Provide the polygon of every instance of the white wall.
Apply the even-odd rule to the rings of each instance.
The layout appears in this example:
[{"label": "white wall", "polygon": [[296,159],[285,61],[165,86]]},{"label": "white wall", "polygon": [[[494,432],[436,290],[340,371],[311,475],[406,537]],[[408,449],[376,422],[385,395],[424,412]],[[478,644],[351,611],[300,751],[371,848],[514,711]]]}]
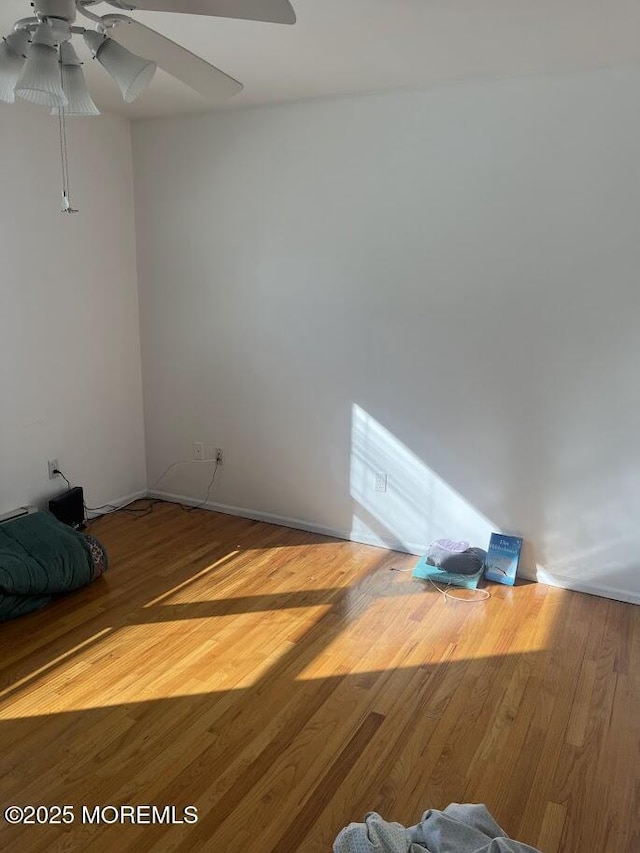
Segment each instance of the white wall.
[{"label": "white wall", "polygon": [[0,514],[24,503],[41,503],[64,488],[64,481],[48,481],[47,459],[55,456],[70,481],[84,486],[86,502],[94,506],[142,490],[146,485],[130,135],[128,122],[118,118],[77,119],[69,121],[68,138],[73,199],[82,214],[75,216],[60,214],[60,158],[57,121],[42,108],[0,104]]},{"label": "white wall", "polygon": [[[211,500],[256,516],[282,517],[303,525],[419,550],[435,536],[446,535],[486,546],[491,528],[522,534],[528,542],[524,566],[558,582],[640,601],[640,404],[638,319],[640,308],[640,72],[631,70],[444,88],[436,92],[363,97],[135,123],[133,133],[149,483],[174,459],[189,458],[194,439],[225,448],[225,464]],[[187,464],[174,469],[158,488],[167,493],[201,499],[210,470]],[[375,470],[389,474],[386,495],[373,491]]]}]

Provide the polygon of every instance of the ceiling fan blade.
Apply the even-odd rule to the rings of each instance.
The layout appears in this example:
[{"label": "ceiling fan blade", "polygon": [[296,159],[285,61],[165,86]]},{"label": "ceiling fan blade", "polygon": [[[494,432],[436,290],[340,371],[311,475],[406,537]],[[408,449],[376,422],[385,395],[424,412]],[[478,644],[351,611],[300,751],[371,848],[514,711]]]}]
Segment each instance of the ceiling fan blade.
[{"label": "ceiling fan blade", "polygon": [[204,60],[157,32],[132,19],[119,15],[105,17],[105,21],[109,20],[116,25],[109,29],[109,35],[126,48],[136,54],[156,61],[158,67],[198,92],[212,103],[218,103],[235,95],[243,89],[243,85]]},{"label": "ceiling fan blade", "polygon": [[297,18],[289,0],[112,0],[106,0],[122,8],[215,16],[287,24],[294,24]]}]

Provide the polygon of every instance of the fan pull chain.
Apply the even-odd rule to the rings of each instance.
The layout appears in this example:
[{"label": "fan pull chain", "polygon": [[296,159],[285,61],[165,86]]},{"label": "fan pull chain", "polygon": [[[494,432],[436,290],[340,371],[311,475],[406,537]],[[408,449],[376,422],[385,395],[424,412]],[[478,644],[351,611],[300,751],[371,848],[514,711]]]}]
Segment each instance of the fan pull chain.
[{"label": "fan pull chain", "polygon": [[62,196],[62,205],[61,212],[73,214],[80,212],[72,206],[70,196],[71,195],[68,162],[68,154],[66,130],[66,119],[64,106],[58,109],[61,162]]},{"label": "fan pull chain", "polygon": [[59,108],[59,115],[60,144],[61,156],[62,197],[62,205],[61,212],[74,214],[80,212],[73,207],[70,198],[70,184],[68,164],[68,156],[66,132],[66,122],[64,108]]}]

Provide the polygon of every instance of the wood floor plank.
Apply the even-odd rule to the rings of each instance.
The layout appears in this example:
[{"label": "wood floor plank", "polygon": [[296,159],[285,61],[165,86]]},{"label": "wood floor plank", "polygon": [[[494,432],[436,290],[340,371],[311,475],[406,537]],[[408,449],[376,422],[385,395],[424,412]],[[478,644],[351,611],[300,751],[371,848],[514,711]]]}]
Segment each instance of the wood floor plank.
[{"label": "wood floor plank", "polygon": [[373,738],[384,721],[384,717],[376,712],[370,712],[336,759],[329,767],[291,823],[272,848],[272,853],[297,853],[302,847],[302,843],[323,810],[323,805],[331,798],[352,765],[356,761]]},{"label": "wood floor plank", "polygon": [[505,830],[548,853],[579,853],[588,848],[610,853],[639,853],[640,839],[640,608],[535,584],[490,587],[492,598],[476,604],[455,603],[401,570],[413,567],[414,557],[249,520],[159,503],[148,516],[112,515],[94,523],[91,530],[109,547],[111,567],[102,580],[22,619],[0,625],[0,804],[72,804],[80,816],[80,805],[196,805],[200,816],[197,824],[13,826],[0,822],[0,847],[33,853],[130,851],[134,853],[282,853],[327,851],[341,827],[372,810],[407,824],[416,823],[424,810],[466,800],[485,802]]},{"label": "wood floor plank", "polygon": [[538,839],[536,843],[544,853],[561,853],[561,843],[566,816],[566,807],[549,801],[545,809],[540,832]]}]

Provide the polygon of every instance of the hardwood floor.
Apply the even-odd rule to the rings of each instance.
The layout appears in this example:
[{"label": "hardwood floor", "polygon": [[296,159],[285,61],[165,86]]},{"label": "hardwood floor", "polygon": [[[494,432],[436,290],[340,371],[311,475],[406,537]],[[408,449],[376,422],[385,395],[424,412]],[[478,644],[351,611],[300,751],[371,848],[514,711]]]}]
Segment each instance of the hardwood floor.
[{"label": "hardwood floor", "polygon": [[[108,546],[113,566],[103,579],[31,616],[0,626],[0,805],[73,805],[75,823],[55,826],[10,826],[0,818],[0,849],[20,851],[211,851],[215,853],[281,853],[330,851],[338,830],[372,810],[408,825],[418,822],[424,810],[458,802],[484,802],[508,834],[550,853],[639,853],[640,837],[640,607],[532,584],[510,588],[491,585],[491,599],[475,604],[452,602],[400,570],[413,567],[412,557],[232,517],[158,503],[151,516],[114,515],[96,522],[92,530]],[[189,825],[82,824],[81,806],[168,805],[197,807],[199,822]]]}]

